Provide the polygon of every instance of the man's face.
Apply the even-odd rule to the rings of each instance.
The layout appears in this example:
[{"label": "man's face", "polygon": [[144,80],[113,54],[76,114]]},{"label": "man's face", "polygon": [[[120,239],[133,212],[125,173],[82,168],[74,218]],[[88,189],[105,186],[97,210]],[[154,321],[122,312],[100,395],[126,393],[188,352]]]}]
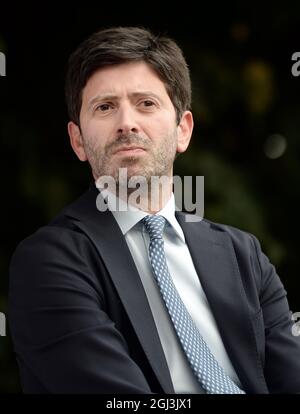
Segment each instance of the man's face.
[{"label": "man's face", "polygon": [[[91,166],[94,178],[98,180],[99,176],[108,175],[117,179],[119,172],[119,168],[127,168],[127,176],[141,175],[149,179],[153,176],[172,176],[173,164],[176,152],[183,152],[186,148],[191,135],[192,121],[190,111],[185,113],[180,124],[176,126],[176,114],[175,109],[169,97],[164,84],[150,66],[143,62],[133,62],[110,66],[97,70],[90,78],[82,92],[82,105],[80,115],[80,129],[73,123],[69,122],[69,132],[73,149],[82,161],[87,159]],[[188,132],[186,122],[190,123]]]}]

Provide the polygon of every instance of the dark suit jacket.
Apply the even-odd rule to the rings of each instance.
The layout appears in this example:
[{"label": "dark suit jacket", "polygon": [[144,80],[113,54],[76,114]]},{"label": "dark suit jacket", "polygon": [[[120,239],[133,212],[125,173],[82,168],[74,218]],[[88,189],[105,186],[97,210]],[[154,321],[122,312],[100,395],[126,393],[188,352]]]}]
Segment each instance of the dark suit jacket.
[{"label": "dark suit jacket", "polygon": [[[9,304],[9,323],[20,372],[23,391],[27,393],[174,393],[169,371],[152,315],[140,278],[125,240],[111,212],[99,212],[96,207],[97,190],[92,186],[81,198],[69,206],[47,226],[43,227],[19,245],[11,261]],[[184,213],[178,213],[177,218],[181,225],[197,272],[215,318],[227,352],[246,392],[251,393],[300,393],[300,338],[292,335],[292,323],[285,291],[273,267],[261,250],[258,242],[252,235],[233,228],[204,220],[194,223],[185,222]]]}]

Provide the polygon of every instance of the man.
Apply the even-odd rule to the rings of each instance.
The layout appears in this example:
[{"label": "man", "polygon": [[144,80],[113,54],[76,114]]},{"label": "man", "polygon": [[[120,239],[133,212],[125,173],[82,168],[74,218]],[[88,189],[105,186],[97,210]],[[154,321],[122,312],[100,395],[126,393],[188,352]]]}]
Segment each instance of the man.
[{"label": "man", "polygon": [[[24,392],[29,393],[264,393],[300,393],[300,337],[292,336],[292,322],[285,291],[275,271],[253,236],[237,229],[203,220],[189,222],[187,214],[176,212],[172,190],[173,164],[176,154],[186,151],[192,134],[191,91],[189,72],[181,50],[170,38],[155,36],[143,28],[120,27],[97,32],[81,44],[70,58],[66,84],[66,95],[70,118],[68,130],[72,147],[80,161],[89,161],[94,181],[88,191],[47,225],[21,243],[14,254],[11,265],[9,310],[10,326]],[[129,182],[143,176],[148,185],[154,176],[167,178],[167,187],[158,186],[158,195],[151,204],[152,187],[135,203],[129,202],[133,190]],[[105,192],[103,177],[111,177],[116,184],[115,191]],[[119,171],[126,168],[126,179],[120,179]],[[100,209],[106,199],[108,209]],[[113,208],[118,204],[129,208]]]}]

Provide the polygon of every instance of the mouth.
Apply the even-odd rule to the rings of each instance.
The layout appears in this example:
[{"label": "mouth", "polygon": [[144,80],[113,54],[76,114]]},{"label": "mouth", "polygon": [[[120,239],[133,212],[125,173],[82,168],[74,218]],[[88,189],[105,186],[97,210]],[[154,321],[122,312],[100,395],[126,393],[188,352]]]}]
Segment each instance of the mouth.
[{"label": "mouth", "polygon": [[129,155],[127,156],[138,155],[144,153],[146,150],[144,148],[136,146],[125,146],[120,148],[119,148],[112,154],[117,155]]}]

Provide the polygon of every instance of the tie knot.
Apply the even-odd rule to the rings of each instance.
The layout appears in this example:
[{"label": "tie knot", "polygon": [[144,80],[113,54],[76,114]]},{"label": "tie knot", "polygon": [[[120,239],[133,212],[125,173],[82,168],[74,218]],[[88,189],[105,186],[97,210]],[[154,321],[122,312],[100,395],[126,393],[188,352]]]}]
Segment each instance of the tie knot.
[{"label": "tie knot", "polygon": [[165,224],[165,219],[163,216],[157,215],[148,215],[142,219],[142,221],[145,226],[145,227],[149,234],[150,238],[150,240],[156,238],[162,238],[162,236]]}]

